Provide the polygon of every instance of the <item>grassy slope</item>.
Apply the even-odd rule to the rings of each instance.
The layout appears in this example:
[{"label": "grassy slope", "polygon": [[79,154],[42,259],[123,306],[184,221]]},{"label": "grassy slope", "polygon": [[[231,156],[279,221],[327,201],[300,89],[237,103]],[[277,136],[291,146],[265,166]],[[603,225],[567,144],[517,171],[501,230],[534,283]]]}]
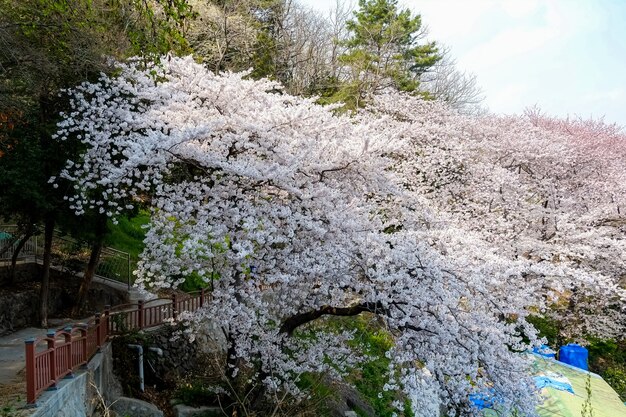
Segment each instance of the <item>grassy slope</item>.
[{"label": "grassy slope", "polygon": [[110,233],[105,240],[105,245],[121,251],[127,252],[136,260],[144,247],[143,240],[145,236],[145,229],[141,226],[148,225],[150,218],[148,211],[141,211],[136,216],[129,219],[124,217],[120,218],[117,225],[110,223],[109,226]]},{"label": "grassy slope", "polygon": [[[145,237],[146,230],[142,226],[147,225],[150,220],[149,212],[145,211],[140,211],[137,215],[131,218],[127,218],[123,217],[118,219],[118,224],[109,223],[109,233],[105,240],[105,245],[107,246],[130,254],[131,262],[131,271],[136,269],[139,254],[143,251],[144,247],[143,241]],[[135,281],[132,277],[130,281]]]}]

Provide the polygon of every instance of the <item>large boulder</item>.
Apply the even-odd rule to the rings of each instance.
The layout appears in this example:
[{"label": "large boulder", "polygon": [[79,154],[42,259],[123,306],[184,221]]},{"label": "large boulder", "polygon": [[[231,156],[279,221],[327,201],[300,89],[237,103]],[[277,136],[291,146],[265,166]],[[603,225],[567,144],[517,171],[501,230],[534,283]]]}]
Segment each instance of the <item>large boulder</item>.
[{"label": "large boulder", "polygon": [[164,417],[164,413],[155,406],[155,405],[138,399],[125,397],[120,397],[111,404],[110,409],[120,416],[145,417]]}]

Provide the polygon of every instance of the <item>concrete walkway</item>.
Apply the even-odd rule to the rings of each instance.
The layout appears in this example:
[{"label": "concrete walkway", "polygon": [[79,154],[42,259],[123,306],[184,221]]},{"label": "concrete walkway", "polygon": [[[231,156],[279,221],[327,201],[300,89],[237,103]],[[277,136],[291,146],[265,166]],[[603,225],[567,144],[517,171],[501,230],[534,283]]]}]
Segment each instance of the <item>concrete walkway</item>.
[{"label": "concrete walkway", "polygon": [[[25,375],[23,371],[25,368],[25,340],[31,338],[43,337],[47,334],[47,329],[29,327],[15,332],[5,336],[0,336],[0,385],[18,383],[24,381]],[[72,324],[81,322],[80,320],[60,319],[49,319],[50,328],[55,330]]]},{"label": "concrete walkway", "polygon": [[[8,415],[17,417],[30,415],[36,409],[26,407],[25,340],[32,338],[44,337],[48,331],[47,329],[29,327],[1,337],[0,338],[0,411],[3,407],[7,407],[10,412]],[[57,329],[80,322],[79,320],[63,319],[49,319],[50,329]]]},{"label": "concrete walkway", "polygon": [[[47,329],[28,327],[4,336],[0,336],[0,385],[4,385],[24,382],[25,376],[23,371],[25,368],[25,348],[24,343],[25,339],[42,337],[47,334]],[[62,319],[49,319],[49,324],[50,328],[55,330],[78,323],[85,323],[92,317],[88,317],[82,320]],[[129,302],[134,302],[138,299],[145,299],[145,293],[141,293],[136,289],[132,287],[129,296]],[[170,300],[161,300],[148,304],[152,306],[168,304]],[[94,282],[100,282],[106,285],[111,285],[111,280],[102,281],[95,278]]]}]

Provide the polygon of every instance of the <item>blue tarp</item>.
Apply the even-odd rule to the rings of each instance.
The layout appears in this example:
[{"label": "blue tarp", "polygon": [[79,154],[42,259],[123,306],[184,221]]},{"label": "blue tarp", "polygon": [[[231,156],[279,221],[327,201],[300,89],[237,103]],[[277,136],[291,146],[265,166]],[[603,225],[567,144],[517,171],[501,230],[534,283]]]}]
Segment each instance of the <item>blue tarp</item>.
[{"label": "blue tarp", "polygon": [[533,347],[532,352],[544,357],[551,358],[555,358],[555,354],[556,352],[546,345],[542,345],[534,348]]},{"label": "blue tarp", "polygon": [[588,370],[588,353],[587,349],[579,345],[575,344],[568,344],[568,345],[561,347],[559,351],[559,361],[576,367],[584,370]]},{"label": "blue tarp", "polygon": [[488,409],[492,409],[494,406],[494,391],[495,390],[491,389],[486,392],[480,392],[474,393],[469,395],[469,399],[473,406],[479,410]]},{"label": "blue tarp", "polygon": [[564,381],[560,381],[545,375],[542,375],[533,377],[533,378],[538,389],[549,387],[554,388],[561,391],[566,391],[575,394],[571,383]]}]

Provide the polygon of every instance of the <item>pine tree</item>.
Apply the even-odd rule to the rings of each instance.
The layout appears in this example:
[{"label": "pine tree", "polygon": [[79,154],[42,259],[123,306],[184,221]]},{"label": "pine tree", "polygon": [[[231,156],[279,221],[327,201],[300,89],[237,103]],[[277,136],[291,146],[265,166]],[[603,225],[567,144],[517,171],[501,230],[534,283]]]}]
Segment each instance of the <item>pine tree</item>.
[{"label": "pine tree", "polygon": [[354,12],[354,19],[347,22],[347,28],[352,36],[343,43],[347,50],[339,59],[349,71],[349,81],[339,93],[341,99],[353,107],[358,107],[362,101],[375,92],[391,87],[404,91],[413,92],[418,90],[420,76],[441,58],[434,42],[422,44],[418,43],[423,34],[421,18],[418,14],[413,16],[409,9],[398,10],[397,0],[359,0],[359,11]]}]

